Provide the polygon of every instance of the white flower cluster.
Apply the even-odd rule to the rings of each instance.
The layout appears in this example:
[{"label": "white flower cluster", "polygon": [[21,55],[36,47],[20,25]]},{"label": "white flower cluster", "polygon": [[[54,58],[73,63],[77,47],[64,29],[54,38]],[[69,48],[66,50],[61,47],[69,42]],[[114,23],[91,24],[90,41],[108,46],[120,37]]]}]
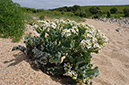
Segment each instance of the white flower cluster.
[{"label": "white flower cluster", "polygon": [[65,38],[72,36],[74,34],[78,36],[80,35],[78,35],[79,33],[79,29],[85,29],[85,33],[81,36],[83,37],[80,43],[81,48],[84,49],[91,49],[95,51],[101,50],[103,46],[104,47],[105,46],[108,40],[108,39],[105,35],[105,34],[100,31],[101,30],[95,29],[92,25],[81,23],[79,23],[79,24],[74,21],[68,20],[70,19],[64,20],[60,19],[62,20],[55,19],[57,20],[55,20],[52,22],[48,20],[44,20],[46,21],[42,20],[38,21],[38,24],[34,24],[34,27],[37,28],[38,28],[43,31],[43,30],[47,28],[50,29],[59,29],[61,32],[62,37],[67,37]]},{"label": "white flower cluster", "polygon": [[62,26],[61,29],[63,29],[62,33],[61,33],[63,38],[64,35],[66,37],[71,36],[72,33],[76,34],[77,35],[78,35],[78,31],[77,24],[75,21],[72,21],[68,19],[64,21],[65,20],[60,19],[62,20],[55,20],[55,22],[59,25],[57,26]]},{"label": "white flower cluster", "polygon": [[53,28],[54,29],[58,26],[53,22],[48,21],[50,20],[39,20],[35,23],[33,23],[34,28],[40,28],[38,29],[43,30],[47,28]]},{"label": "white flower cluster", "polygon": [[67,37],[71,35],[73,33],[77,35],[78,35],[78,30],[77,26],[73,26],[72,28],[68,29],[64,29],[62,33],[61,33],[63,38],[63,36]]},{"label": "white flower cluster", "polygon": [[57,19],[52,22],[48,20],[40,20],[36,22],[38,23],[33,23],[34,28],[36,28],[37,30],[37,28],[41,30],[43,30],[47,28],[50,29],[58,29],[63,30],[62,34],[62,38],[63,36],[67,37],[71,35],[71,31],[72,32],[76,34],[78,34],[77,23],[74,21],[68,20],[70,19],[64,20],[62,19],[60,20]]},{"label": "white flower cluster", "polygon": [[64,63],[64,69],[66,73],[64,74],[67,76],[73,77],[71,78],[73,79],[77,79],[78,74],[77,73],[76,71],[72,70],[72,64],[68,63]]},{"label": "white flower cluster", "polygon": [[86,48],[87,49],[92,49],[93,50],[94,48],[95,52],[97,50],[101,50],[101,48],[105,46],[107,43],[108,39],[104,33],[103,33],[99,30],[94,28],[94,27],[87,24],[83,25],[85,24],[80,24],[81,27],[85,29],[86,29],[84,34],[81,36],[84,37],[80,44],[80,45],[82,49]]},{"label": "white flower cluster", "polygon": [[90,85],[91,79],[88,77],[84,79],[83,82],[83,83],[87,83],[85,82],[89,83],[86,85]]}]

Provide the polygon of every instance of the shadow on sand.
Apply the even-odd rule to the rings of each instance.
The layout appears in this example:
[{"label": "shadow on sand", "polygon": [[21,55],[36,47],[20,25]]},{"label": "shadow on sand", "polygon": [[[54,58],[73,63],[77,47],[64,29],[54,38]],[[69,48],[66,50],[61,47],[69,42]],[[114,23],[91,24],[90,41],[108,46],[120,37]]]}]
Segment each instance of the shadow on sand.
[{"label": "shadow on sand", "polygon": [[[8,61],[4,61],[4,64],[9,63],[11,63],[6,67],[14,66],[18,64],[23,61],[25,61],[30,64],[30,65],[32,69],[38,71],[39,70],[41,69],[39,69],[34,66],[33,65],[30,59],[28,58],[27,57],[24,53],[20,52],[16,54],[14,54],[12,55],[16,58]],[[53,81],[61,83],[63,85],[71,85],[71,84],[66,84],[71,81],[72,81],[70,77],[63,76],[59,75],[55,75],[53,76],[49,74],[46,74],[50,76]],[[73,83],[72,85],[75,85]],[[43,71],[43,73],[44,73],[44,72]]]}]

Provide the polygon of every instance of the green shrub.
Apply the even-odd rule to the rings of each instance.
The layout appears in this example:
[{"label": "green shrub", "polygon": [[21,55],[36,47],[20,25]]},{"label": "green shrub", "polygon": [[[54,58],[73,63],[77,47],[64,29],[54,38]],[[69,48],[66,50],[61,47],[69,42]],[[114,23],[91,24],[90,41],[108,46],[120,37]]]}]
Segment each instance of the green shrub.
[{"label": "green shrub", "polygon": [[107,11],[107,18],[109,18],[111,14],[109,13],[111,12]]},{"label": "green shrub", "polygon": [[77,16],[80,16],[80,11],[76,11],[73,13]]},{"label": "green shrub", "polygon": [[93,14],[97,14],[99,9],[100,8],[96,7],[92,6],[94,7],[89,8],[89,11]]},{"label": "green shrub", "polygon": [[93,65],[90,62],[92,57],[91,54],[91,53],[95,52],[96,54],[100,50],[105,46],[107,42],[107,36],[106,38],[105,34],[101,33],[100,30],[94,28],[94,27],[87,24],[83,24],[81,23],[77,24],[75,21],[65,20],[56,20],[53,22],[51,22],[48,20],[45,21],[39,21],[37,22],[39,23],[34,25],[37,30],[38,28],[38,33],[40,33],[40,36],[36,37],[27,37],[25,40],[26,48],[22,46],[19,45],[19,46],[13,48],[12,50],[20,50],[28,56],[32,61],[34,66],[38,67],[39,68],[44,72],[53,75],[58,75],[67,76],[74,80],[70,82],[76,81],[74,82],[76,83],[78,82],[81,83],[91,84],[91,79],[99,75],[98,67],[94,67],[93,69]]},{"label": "green shrub", "polygon": [[98,18],[102,16],[102,12],[99,10],[97,14],[93,15],[93,18]]},{"label": "green shrub", "polygon": [[81,7],[78,5],[74,5],[73,7],[73,11],[81,10]]},{"label": "green shrub", "polygon": [[13,39],[13,41],[19,41],[21,38],[23,34],[24,24],[24,15],[22,10],[19,4],[15,3],[14,3],[10,0],[0,0],[0,37],[7,37],[11,36]]},{"label": "green shrub", "polygon": [[70,16],[74,16],[74,13],[72,12],[67,12],[67,14],[65,15]]},{"label": "green shrub", "polygon": [[117,12],[117,8],[111,8],[110,11],[111,14],[113,14]]},{"label": "green shrub", "polygon": [[80,11],[80,17],[87,17],[87,15],[85,11]]},{"label": "green shrub", "polygon": [[57,11],[52,12],[55,14],[53,15],[61,15],[61,12]]},{"label": "green shrub", "polygon": [[87,17],[91,17],[92,15],[92,13],[88,10],[90,9],[85,9],[85,13],[87,14]]},{"label": "green shrub", "polygon": [[38,18],[41,20],[44,20],[44,15],[42,15]]},{"label": "green shrub", "polygon": [[125,17],[129,17],[129,8],[125,8],[123,9],[124,15]]},{"label": "green shrub", "polygon": [[65,12],[63,11],[60,13],[63,15],[65,15]]}]

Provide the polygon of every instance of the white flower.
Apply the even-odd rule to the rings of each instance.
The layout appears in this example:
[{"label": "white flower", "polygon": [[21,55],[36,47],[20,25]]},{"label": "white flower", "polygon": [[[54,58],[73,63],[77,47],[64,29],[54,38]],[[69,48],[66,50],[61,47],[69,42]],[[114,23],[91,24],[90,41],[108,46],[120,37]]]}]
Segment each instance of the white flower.
[{"label": "white flower", "polygon": [[57,26],[54,22],[51,22],[50,24],[50,28],[51,26],[54,30]]},{"label": "white flower", "polygon": [[92,37],[92,43],[98,42],[96,41],[98,40],[94,37]]},{"label": "white flower", "polygon": [[67,37],[71,35],[70,29],[64,29],[62,33],[61,32],[63,38],[63,36]]},{"label": "white flower", "polygon": [[76,71],[70,69],[66,71],[65,75],[68,76],[72,77],[72,79],[77,79],[78,75],[76,72]]},{"label": "white flower", "polygon": [[33,26],[36,28],[40,27],[36,24]]},{"label": "white flower", "polygon": [[77,26],[73,26],[71,29],[72,32],[76,34],[78,34],[78,31]]},{"label": "white flower", "polygon": [[97,43],[96,43],[92,46],[95,48],[99,48],[99,44]]},{"label": "white flower", "polygon": [[86,37],[91,38],[92,38],[92,35],[88,33],[86,36]]},{"label": "white flower", "polygon": [[37,22],[44,22],[44,20],[40,20]]},{"label": "white flower", "polygon": [[85,47],[85,40],[82,40],[80,44],[80,45],[83,50]]},{"label": "white flower", "polygon": [[91,39],[87,39],[86,41],[85,39],[86,44],[91,45]]},{"label": "white flower", "polygon": [[60,22],[58,21],[60,20],[56,19],[53,21],[57,24]]},{"label": "white flower", "polygon": [[61,24],[65,24],[65,22],[62,18],[60,21]]},{"label": "white flower", "polygon": [[89,49],[93,46],[90,45],[86,45],[87,49]]},{"label": "white flower", "polygon": [[84,78],[83,83],[86,83],[87,80],[85,79]]},{"label": "white flower", "polygon": [[77,23],[75,21],[71,21],[71,22],[73,26],[77,26]]}]

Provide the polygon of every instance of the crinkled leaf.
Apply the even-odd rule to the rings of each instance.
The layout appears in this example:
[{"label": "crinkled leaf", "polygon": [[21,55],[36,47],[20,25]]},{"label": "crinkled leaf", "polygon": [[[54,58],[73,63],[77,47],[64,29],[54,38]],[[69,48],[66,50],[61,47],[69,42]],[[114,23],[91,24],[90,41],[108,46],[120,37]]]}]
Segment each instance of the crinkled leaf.
[{"label": "crinkled leaf", "polygon": [[19,50],[26,54],[26,48],[24,46],[18,45],[20,46],[13,47],[12,51],[17,50]]},{"label": "crinkled leaf", "polygon": [[93,68],[95,69],[91,69],[86,72],[86,75],[91,78],[96,77],[99,75],[98,67]]}]

